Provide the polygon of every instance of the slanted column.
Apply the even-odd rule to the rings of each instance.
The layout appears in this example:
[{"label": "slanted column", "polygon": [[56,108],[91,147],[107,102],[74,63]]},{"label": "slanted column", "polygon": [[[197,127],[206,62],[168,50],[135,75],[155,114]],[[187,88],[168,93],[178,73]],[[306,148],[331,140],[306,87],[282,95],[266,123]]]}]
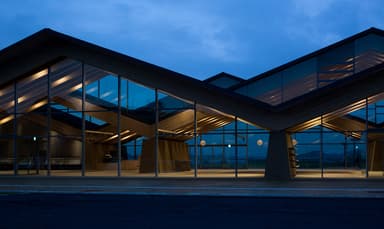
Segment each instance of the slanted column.
[{"label": "slanted column", "polygon": [[267,159],[266,158],[265,178],[271,180],[290,180],[293,176],[292,171],[290,167],[289,152],[289,144],[290,136],[284,131],[270,131]]}]

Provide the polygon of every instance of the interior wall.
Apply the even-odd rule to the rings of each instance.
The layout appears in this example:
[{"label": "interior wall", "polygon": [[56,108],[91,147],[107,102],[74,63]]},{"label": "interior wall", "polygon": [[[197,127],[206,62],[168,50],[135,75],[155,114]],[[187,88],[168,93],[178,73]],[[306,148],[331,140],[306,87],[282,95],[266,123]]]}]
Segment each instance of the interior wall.
[{"label": "interior wall", "polygon": [[[184,171],[188,171],[191,169],[190,164],[190,160],[188,151],[188,147],[186,143],[182,141],[176,141],[165,139],[159,139],[158,149],[159,171],[160,172]],[[143,141],[143,145],[140,162],[140,173],[155,172],[155,152],[154,154],[155,146],[155,142],[154,138],[153,138]]]},{"label": "interior wall", "polygon": [[383,171],[384,167],[384,155],[383,157],[384,151],[384,142],[375,140],[376,141],[370,141],[368,147],[369,147],[368,154],[368,170],[371,171]]}]

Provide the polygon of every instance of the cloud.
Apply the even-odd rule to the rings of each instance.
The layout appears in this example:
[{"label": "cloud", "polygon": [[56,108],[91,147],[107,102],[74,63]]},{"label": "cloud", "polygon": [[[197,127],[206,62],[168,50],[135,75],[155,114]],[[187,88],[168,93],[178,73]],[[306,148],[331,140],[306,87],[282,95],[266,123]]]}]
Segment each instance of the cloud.
[{"label": "cloud", "polygon": [[295,26],[288,26],[284,29],[286,34],[288,38],[292,40],[296,40],[301,42],[305,42],[313,46],[322,47],[330,44],[340,40],[343,38],[340,34],[335,32],[324,29],[315,25],[308,24],[304,23],[299,27]]},{"label": "cloud", "polygon": [[226,24],[227,19],[211,13],[207,9],[198,4],[188,3],[190,4],[178,4],[174,2],[167,4],[160,4],[149,1],[138,1],[125,4],[130,9],[129,20],[134,22],[135,33],[141,40],[157,39],[162,39],[162,43],[167,46],[173,48],[179,52],[198,54],[223,61],[235,61],[233,53],[236,49],[236,43],[231,39],[233,38]]},{"label": "cloud", "polygon": [[294,7],[297,12],[302,14],[310,18],[318,17],[319,16],[331,7],[335,0],[293,0]]},{"label": "cloud", "polygon": [[292,40],[299,40],[308,44],[315,48],[324,46],[342,39],[342,37],[339,30],[334,29],[337,25],[331,22],[336,14],[333,9],[336,4],[346,0],[340,0],[337,2],[334,0],[324,0],[320,1],[308,0],[292,0],[293,7],[293,11],[288,15],[288,19],[284,25],[284,29],[283,30],[288,38]]},{"label": "cloud", "polygon": [[123,41],[133,41],[145,46],[145,44],[156,45],[158,50],[165,52],[171,52],[181,55],[199,56],[225,62],[238,61],[240,55],[233,55],[238,49],[233,35],[226,24],[227,18],[210,12],[208,7],[195,2],[155,1],[146,0],[136,1],[110,0],[100,4],[95,4],[89,1],[71,1],[67,3],[65,7],[61,4],[53,3],[48,4],[49,10],[55,13],[57,17],[47,16],[52,24],[59,29],[68,30],[70,27],[71,33],[90,34],[100,34],[111,39]]},{"label": "cloud", "polygon": [[363,1],[361,2],[359,1],[354,3],[357,10],[356,11],[356,15],[359,26],[366,27],[377,27],[383,29],[384,29],[384,8],[382,5],[382,1]]}]

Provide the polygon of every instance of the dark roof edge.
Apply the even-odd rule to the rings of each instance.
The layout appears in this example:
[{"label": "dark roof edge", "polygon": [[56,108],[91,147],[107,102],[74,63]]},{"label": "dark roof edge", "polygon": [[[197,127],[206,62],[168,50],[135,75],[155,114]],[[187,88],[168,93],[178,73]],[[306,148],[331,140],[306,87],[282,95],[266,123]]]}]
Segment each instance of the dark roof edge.
[{"label": "dark roof edge", "polygon": [[48,28],[45,28],[43,29],[16,42],[0,50],[0,60],[1,62],[1,58],[6,58],[10,51],[11,52],[12,51],[13,52],[22,48],[27,44],[33,42],[46,39],[56,32]]},{"label": "dark roof edge", "polygon": [[228,77],[236,80],[240,82],[244,81],[246,80],[242,78],[226,72],[221,72],[217,74],[207,78],[208,79],[203,80],[203,81],[208,83],[220,78],[224,75]]}]

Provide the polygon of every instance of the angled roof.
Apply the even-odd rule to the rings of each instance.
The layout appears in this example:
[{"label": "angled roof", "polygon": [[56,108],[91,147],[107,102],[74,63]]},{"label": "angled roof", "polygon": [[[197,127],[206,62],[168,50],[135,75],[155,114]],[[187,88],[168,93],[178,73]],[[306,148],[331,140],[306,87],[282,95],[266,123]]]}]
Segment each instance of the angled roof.
[{"label": "angled roof", "polygon": [[241,83],[245,81],[245,80],[239,77],[230,74],[228,73],[222,72],[220,73],[215,75],[209,78],[204,80],[204,82],[214,85],[218,87],[225,88],[227,89],[228,88],[234,87]]},{"label": "angled roof", "polygon": [[188,76],[133,58],[66,35],[49,29],[44,29],[0,51],[0,85],[4,85],[14,80],[48,66],[64,58],[71,58],[94,66],[116,74],[151,88],[157,88],[171,94],[190,101],[195,101],[200,104],[205,105],[229,114],[237,116],[265,128],[269,128],[267,123],[272,123],[274,113],[268,109],[269,105],[213,86]]},{"label": "angled roof", "polygon": [[288,68],[298,64],[306,61],[312,58],[320,55],[342,46],[347,43],[363,37],[372,34],[376,34],[382,36],[384,36],[384,30],[381,30],[374,27],[372,27],[368,29],[349,37],[337,42],[325,47],[308,54],[281,65],[277,67],[257,75],[249,79],[238,85],[234,88],[235,91],[235,89],[247,84],[251,83],[251,82],[260,80],[263,78],[267,77]]},{"label": "angled roof", "polygon": [[[193,78],[104,48],[49,29],[44,29],[0,51],[0,86],[6,85],[17,79],[44,68],[65,58],[71,58],[116,74],[152,88],[156,88],[181,98],[198,103],[241,118],[264,128],[275,130],[285,129],[309,121],[321,115],[336,111],[344,107],[384,91],[384,66],[382,62],[341,79],[336,82],[306,93],[305,96],[297,96],[275,106],[251,97],[235,93],[238,88],[269,77],[274,74],[340,47],[347,43],[371,34],[376,34],[384,37],[384,31],[372,28],[363,32],[262,74],[246,81],[242,81],[237,77],[222,73],[209,79],[205,82]],[[239,82],[238,86],[234,85],[226,89],[210,85],[209,83],[226,76]]]},{"label": "angled roof", "polygon": [[277,107],[292,100],[329,85],[341,79],[348,78],[359,72],[368,68],[384,62],[384,31],[374,28],[367,30],[324,48],[254,77],[234,87],[233,90],[239,93],[270,104]]}]

